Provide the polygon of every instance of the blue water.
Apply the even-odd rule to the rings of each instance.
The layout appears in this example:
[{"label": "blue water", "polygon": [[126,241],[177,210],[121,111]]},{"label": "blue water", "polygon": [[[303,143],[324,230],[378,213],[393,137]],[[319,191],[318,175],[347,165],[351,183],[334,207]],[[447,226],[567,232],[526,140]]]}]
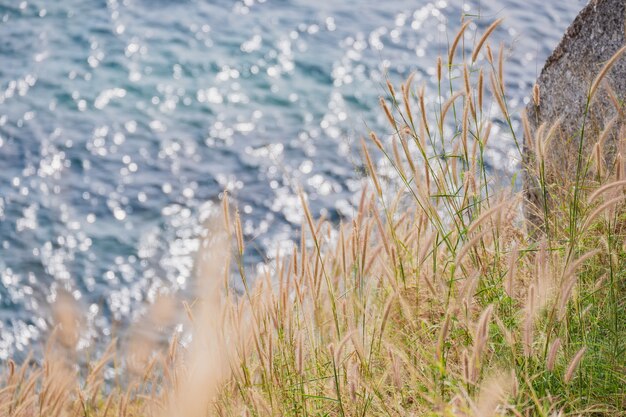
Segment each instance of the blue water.
[{"label": "blue water", "polygon": [[[507,18],[492,40],[511,45],[506,85],[514,105],[520,106],[547,56],[584,2],[580,0],[556,1],[534,0],[414,0],[289,0],[107,0],[0,0],[0,360],[18,351],[28,350],[49,325],[47,304],[61,288],[70,291],[84,307],[93,335],[108,335],[160,291],[177,291],[188,286],[202,222],[223,189],[229,189],[244,218],[250,266],[288,248],[302,217],[295,191],[300,185],[309,196],[314,214],[336,219],[351,215],[361,181],[357,142],[370,126],[384,131],[384,121],[376,104],[386,75],[396,82],[416,70],[416,82],[432,86],[435,60],[455,33],[463,13],[479,15],[479,29],[501,16]],[[505,137],[492,142],[489,159],[493,171],[509,174],[517,168],[511,142]]]}]

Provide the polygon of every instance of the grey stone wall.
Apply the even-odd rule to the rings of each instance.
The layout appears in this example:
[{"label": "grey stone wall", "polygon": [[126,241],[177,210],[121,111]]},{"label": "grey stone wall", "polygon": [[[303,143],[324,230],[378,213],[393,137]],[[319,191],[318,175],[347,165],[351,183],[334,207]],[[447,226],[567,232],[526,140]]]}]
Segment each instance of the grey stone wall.
[{"label": "grey stone wall", "polygon": [[[547,61],[537,81],[540,99],[537,106],[532,100],[526,109],[533,138],[540,126],[545,123],[544,134],[559,118],[561,123],[545,146],[545,175],[550,193],[547,204],[548,210],[559,201],[552,201],[557,194],[558,188],[572,183],[576,177],[579,147],[582,142],[584,164],[594,173],[596,168],[587,164],[590,152],[607,123],[619,113],[607,92],[606,84],[610,85],[619,101],[623,102],[626,97],[626,55],[615,63],[587,110],[588,95],[591,84],[606,62],[625,44],[626,18],[626,0],[591,0],[570,26],[559,44]],[[526,215],[531,225],[542,227],[543,193],[539,186],[536,158],[536,143],[527,140],[524,148]],[[602,148],[605,167],[610,171],[620,147],[620,129],[623,135],[624,118],[618,116]]]}]

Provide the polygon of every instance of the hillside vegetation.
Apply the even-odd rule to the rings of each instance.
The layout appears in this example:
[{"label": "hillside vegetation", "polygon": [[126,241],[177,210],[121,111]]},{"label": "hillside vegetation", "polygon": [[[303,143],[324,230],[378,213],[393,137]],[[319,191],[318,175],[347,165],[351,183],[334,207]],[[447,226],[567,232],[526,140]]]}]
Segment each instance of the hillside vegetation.
[{"label": "hillside vegetation", "polygon": [[[624,191],[624,161],[620,152],[611,166],[595,155],[580,155],[579,175],[566,184],[539,183],[545,198],[550,194],[553,204],[541,213],[543,224],[538,230],[523,221],[521,193],[504,187],[486,167],[485,155],[491,143],[512,136],[520,160],[541,179],[553,128],[545,125],[532,134],[526,122],[523,134],[516,132],[504,85],[504,47],[492,50],[488,39],[500,20],[478,35],[471,56],[463,53],[469,20],[450,43],[449,54],[437,62],[438,89],[432,92],[415,86],[410,76],[400,87],[387,83],[388,94],[379,101],[390,126],[383,132],[371,132],[361,148],[370,186],[363,191],[355,218],[337,225],[311,215],[303,195],[304,218],[300,244],[290,256],[278,258],[257,277],[246,277],[241,220],[224,193],[222,214],[211,218],[197,263],[198,280],[195,298],[184,302],[162,298],[124,344],[114,341],[102,357],[89,359],[85,366],[75,349],[81,315],[70,301],[56,303],[57,323],[42,363],[6,364],[0,385],[0,416],[495,416],[626,415],[626,293]],[[181,304],[191,338],[176,334],[165,349],[139,329],[154,328]],[[230,285],[232,266],[238,267],[246,291],[239,295]],[[604,93],[605,70],[599,72],[587,100]],[[523,158],[523,147],[532,147],[537,158]],[[385,176],[380,175],[374,162],[382,156]],[[536,105],[543,99],[536,88],[532,97]],[[580,137],[594,143],[602,138]]]}]

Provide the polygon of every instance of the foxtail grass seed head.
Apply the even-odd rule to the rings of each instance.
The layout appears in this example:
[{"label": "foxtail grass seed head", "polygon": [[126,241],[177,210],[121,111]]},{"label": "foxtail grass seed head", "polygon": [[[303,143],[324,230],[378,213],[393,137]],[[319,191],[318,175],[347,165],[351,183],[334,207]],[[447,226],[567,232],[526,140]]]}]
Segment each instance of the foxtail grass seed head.
[{"label": "foxtail grass seed head", "polygon": [[[426,137],[427,129],[426,131],[427,125],[423,122],[418,125],[419,133],[413,137],[417,139],[416,143],[419,147],[422,152],[425,152],[426,148]],[[424,114],[423,117],[423,121],[425,121],[426,120]],[[423,104],[423,102],[420,102],[420,108]]]},{"label": "foxtail grass seed head", "polygon": [[540,171],[542,162],[544,162],[544,158],[545,156],[543,152],[545,147],[544,144],[544,133],[546,126],[543,122],[536,130],[533,142],[535,145],[534,153],[535,153],[536,162],[538,166],[537,170]]},{"label": "foxtail grass seed head", "polygon": [[465,31],[471,22],[471,20],[466,20],[461,27],[457,33],[453,41],[449,50],[448,61],[448,67],[451,68],[453,64],[454,56],[459,42],[463,36]]},{"label": "foxtail grass seed head", "polygon": [[533,102],[536,107],[539,107],[540,105],[541,100],[540,95],[540,88],[538,84],[536,82],[533,87],[532,93],[533,95]]},{"label": "foxtail grass seed head", "polygon": [[436,360],[443,361],[443,349],[450,329],[451,321],[451,316],[450,312],[447,312],[443,324],[440,330],[437,344],[436,349]]},{"label": "foxtail grass seed head", "polygon": [[606,76],[613,66],[621,57],[626,51],[626,45],[618,50],[606,63],[596,77],[590,88],[589,95],[589,101],[593,100],[596,92],[602,81]]},{"label": "foxtail grass seed head", "polygon": [[614,117],[604,126],[604,127],[597,141],[598,145],[599,143],[600,148],[603,148],[605,143],[613,131],[613,128],[615,124],[618,120],[620,116],[618,115]]},{"label": "foxtail grass seed head", "polygon": [[384,98],[381,97],[379,100],[380,105],[384,112],[391,126],[396,130],[397,128],[396,122]]},{"label": "foxtail grass seed head", "polygon": [[482,47],[486,41],[493,32],[502,22],[504,18],[500,18],[493,22],[487,29],[483,35],[479,40],[475,48],[471,58],[472,63],[475,62]]},{"label": "foxtail grass seed head", "polygon": [[487,122],[489,123],[486,123],[484,131],[481,138],[483,147],[487,147],[489,140],[491,136],[491,130],[493,126],[492,122]]},{"label": "foxtail grass seed head", "polygon": [[438,56],[437,61],[437,66],[436,64],[437,72],[437,78],[438,82],[441,82],[442,78],[442,61],[441,56]]},{"label": "foxtail grass seed head", "polygon": [[407,95],[411,92],[412,84],[414,78],[416,74],[415,72],[411,72],[407,78],[405,82],[405,90],[407,93]]},{"label": "foxtail grass seed head", "polygon": [[349,385],[349,393],[350,397],[353,402],[356,402],[357,398],[357,394],[356,383],[352,380],[350,380]]},{"label": "foxtail grass seed head", "polygon": [[614,89],[611,86],[610,82],[605,79],[602,84],[612,104],[617,112],[619,117],[624,117],[624,108]]},{"label": "foxtail grass seed head", "polygon": [[384,334],[384,333],[386,326],[393,304],[395,297],[395,293],[389,296],[384,308],[383,313],[382,319],[381,321],[380,332],[381,338]]},{"label": "foxtail grass seed head", "polygon": [[16,366],[14,361],[11,359],[9,359],[8,364],[9,371],[8,372],[8,376],[7,380],[10,381],[12,380],[14,375],[15,375],[15,370]]},{"label": "foxtail grass seed head", "polygon": [[[299,195],[302,206],[309,229],[313,238],[315,240],[317,236],[316,229],[314,225],[312,216],[310,212],[308,204],[305,197],[304,193],[300,189]],[[303,269],[305,265],[304,255],[302,258],[302,263]],[[302,243],[304,247],[304,240]],[[364,147],[364,142],[362,142],[362,143]]]},{"label": "foxtail grass seed head", "polygon": [[391,81],[387,79],[386,81],[387,87],[393,99],[395,100],[396,95],[395,90]]},{"label": "foxtail grass seed head", "polygon": [[394,386],[398,391],[403,388],[402,373],[401,365],[399,360],[398,360],[397,356],[390,352],[389,354],[391,363],[391,372],[392,382]]},{"label": "foxtail grass seed head", "polygon": [[560,128],[562,119],[558,118],[552,125],[546,135],[540,143],[541,147],[541,155],[545,157],[549,154],[547,154],[547,149],[550,142],[557,134]]},{"label": "foxtail grass seed head", "polygon": [[524,318],[522,335],[523,337],[523,352],[525,357],[529,358],[532,354],[534,334],[534,327],[533,318],[531,314],[527,310],[527,312]]},{"label": "foxtail grass seed head", "polygon": [[414,79],[415,74],[413,71],[408,77],[403,87],[403,101],[405,109],[405,116],[407,117],[410,124],[413,125],[413,120],[410,100],[411,96],[411,92],[413,77]]},{"label": "foxtail grass seed head", "polygon": [[487,58],[488,62],[492,65],[493,65],[494,61],[492,50],[490,45],[488,43],[486,46]]},{"label": "foxtail grass seed head", "polygon": [[351,332],[350,337],[350,339],[356,351],[360,361],[363,366],[367,366],[367,358],[365,354],[365,352],[361,343],[358,336],[358,332]]},{"label": "foxtail grass seed head", "polygon": [[426,165],[428,164],[424,164],[425,188],[424,193],[425,191],[425,196],[428,196],[430,194],[431,186],[431,176],[429,166]]},{"label": "foxtail grass seed head", "polygon": [[363,154],[366,160],[366,164],[376,190],[379,197],[382,197],[382,188],[380,184],[373,164],[368,150],[366,145],[364,141],[361,142]]},{"label": "foxtail grass seed head", "polygon": [[454,103],[456,99],[462,96],[464,96],[464,92],[460,91],[456,91],[449,99],[447,99],[443,106],[440,115],[441,113],[440,120],[440,125],[439,127],[442,132],[445,121],[446,117],[450,108]]},{"label": "foxtail grass seed head", "polygon": [[561,286],[561,290],[559,294],[558,303],[556,306],[557,318],[560,322],[564,317],[566,312],[566,308],[569,301],[574,288],[577,284],[577,280],[576,276],[569,276]]},{"label": "foxtail grass seed head", "polygon": [[383,147],[382,143],[374,131],[370,132],[370,137],[379,150],[383,151]]},{"label": "foxtail grass seed head", "polygon": [[223,193],[222,205],[222,209],[224,217],[224,224],[227,232],[230,237],[231,233],[231,226],[229,202],[228,192],[226,189]]},{"label": "foxtail grass seed head", "polygon": [[413,157],[408,147],[408,143],[406,138],[401,138],[400,141],[406,160],[408,163],[412,174],[415,175],[416,171],[416,167],[414,161],[413,162]]},{"label": "foxtail grass seed head", "polygon": [[557,337],[552,343],[550,347],[546,361],[546,367],[549,371],[553,371],[558,351],[561,345],[561,340]]},{"label": "foxtail grass seed head", "polygon": [[596,174],[598,178],[602,178],[604,175],[604,165],[601,147],[599,142],[594,145],[594,159],[596,170]]},{"label": "foxtail grass seed head", "polygon": [[398,144],[399,139],[393,135],[391,144],[392,146],[393,161],[397,169],[401,179],[406,179],[407,177],[404,167],[404,162],[401,156]]},{"label": "foxtail grass seed head", "polygon": [[490,375],[481,382],[479,389],[479,395],[474,407],[475,411],[474,415],[478,417],[493,417],[502,415],[500,409],[511,391],[515,381],[511,378],[511,374],[500,371],[494,375]]},{"label": "foxtail grass seed head", "polygon": [[468,145],[469,123],[469,100],[467,100],[464,107],[463,111],[462,120],[462,129],[461,135],[463,150],[467,155],[468,149]]},{"label": "foxtail grass seed head", "polygon": [[479,72],[478,79],[477,87],[478,99],[478,108],[482,113],[483,106],[483,102],[484,80],[484,73],[482,67]]},{"label": "foxtail grass seed head", "polygon": [[240,216],[238,210],[236,210],[235,217],[235,228],[237,243],[238,250],[240,255],[244,253],[244,242],[243,233]]},{"label": "foxtail grass seed head", "polygon": [[387,234],[386,228],[383,225],[382,221],[378,212],[378,210],[374,210],[373,216],[377,226],[379,234],[381,238],[385,252],[389,256],[391,252],[390,249],[392,244]]},{"label": "foxtail grass seed head", "polygon": [[493,72],[490,73],[490,78],[493,96],[495,97],[502,114],[505,118],[509,118],[508,110],[501,90],[499,84],[496,80],[496,78]]},{"label": "foxtail grass seed head", "polygon": [[467,350],[463,350],[461,362],[462,362],[463,378],[466,383],[470,383],[471,381],[471,370],[470,359]]},{"label": "foxtail grass seed head", "polygon": [[572,359],[568,366],[565,374],[563,379],[566,384],[570,383],[583,357],[587,347],[583,347],[578,351]]},{"label": "foxtail grass seed head", "polygon": [[515,338],[512,331],[511,332],[508,328],[498,316],[494,314],[494,318],[499,328],[502,333],[504,339],[508,345],[509,346],[514,346],[516,343]]},{"label": "foxtail grass seed head", "polygon": [[508,265],[505,286],[505,290],[508,296],[512,298],[514,295],[514,282],[517,270],[517,266],[519,255],[519,250],[516,244],[509,254],[508,261]]},{"label": "foxtail grass seed head", "polygon": [[528,290],[527,300],[525,306],[524,305],[525,313],[523,323],[523,348],[525,357],[530,357],[532,353],[532,349],[534,340],[534,322],[536,306],[536,291],[535,284],[531,284]]},{"label": "foxtail grass seed head", "polygon": [[524,135],[524,139],[527,147],[531,149],[535,148],[534,141],[534,137],[531,130],[527,114],[525,110],[522,110],[521,117]]},{"label": "foxtail grass seed head", "polygon": [[498,58],[498,77],[500,85],[501,91],[502,91],[504,95],[506,90],[505,91],[504,70],[504,52],[505,48],[503,42],[501,42],[499,47]]},{"label": "foxtail grass seed head", "polygon": [[[425,88],[426,87],[422,86],[419,91],[418,97],[419,99],[419,103],[422,119],[422,124],[425,130],[427,135],[431,135],[430,134],[427,117],[427,113],[425,103]],[[423,133],[421,136],[424,137]]]},{"label": "foxtail grass seed head", "polygon": [[471,95],[470,75],[469,72],[467,64],[465,64],[463,68],[463,76],[465,91],[466,96],[468,99]]},{"label": "foxtail grass seed head", "polygon": [[74,298],[71,293],[64,291],[60,291],[57,296],[53,306],[53,315],[54,321],[58,327],[59,331],[59,341],[66,347],[72,350],[76,348],[82,331],[83,321],[78,303]]},{"label": "foxtail grass seed head", "polygon": [[346,345],[348,341],[350,341],[352,333],[355,331],[353,330],[352,330],[345,335],[338,345],[338,346],[335,350],[335,354],[334,358],[335,362],[337,365],[341,364],[342,360],[343,353]]},{"label": "foxtail grass seed head", "polygon": [[482,345],[486,343],[489,336],[489,325],[493,311],[493,304],[491,304],[482,312],[477,325],[476,332],[476,342]]},{"label": "foxtail grass seed head", "polygon": [[474,101],[471,90],[470,93],[468,96],[468,100],[470,111],[471,116],[473,120],[476,120],[476,115],[477,115],[475,106],[474,105]]},{"label": "foxtail grass seed head", "polygon": [[620,202],[624,201],[625,197],[624,195],[620,195],[605,202],[595,209],[592,213],[588,215],[581,227],[581,231],[584,231],[588,229],[600,215],[604,214],[608,209],[611,209]]}]

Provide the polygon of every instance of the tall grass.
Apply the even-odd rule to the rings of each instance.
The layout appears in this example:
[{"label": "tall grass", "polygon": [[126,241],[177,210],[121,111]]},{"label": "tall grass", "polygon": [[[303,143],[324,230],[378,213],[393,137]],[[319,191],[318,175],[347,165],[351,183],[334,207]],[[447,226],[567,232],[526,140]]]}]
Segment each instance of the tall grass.
[{"label": "tall grass", "polygon": [[[624,181],[622,156],[593,176],[579,175],[568,184],[548,184],[543,173],[551,129],[526,130],[526,145],[536,150],[524,168],[537,178],[543,191],[542,232],[527,233],[521,213],[521,194],[501,187],[486,168],[485,154],[493,140],[492,105],[521,152],[505,90],[502,45],[495,58],[488,38],[498,21],[479,38],[470,60],[455,49],[464,33],[455,38],[448,56],[437,63],[438,88],[434,92],[412,86],[412,76],[398,89],[388,82],[389,94],[379,102],[390,126],[383,135],[372,132],[361,148],[371,186],[363,191],[355,218],[337,225],[313,217],[302,194],[304,217],[299,248],[268,267],[251,281],[243,268],[245,241],[238,212],[234,214],[224,193],[223,215],[211,219],[197,264],[197,298],[182,302],[191,339],[177,333],[164,348],[140,331],[123,349],[114,341],[104,355],[79,368],[75,350],[80,324],[70,302],[57,305],[58,326],[42,362],[7,363],[0,384],[0,415],[17,416],[408,416],[494,416],[625,415],[626,284],[623,197]],[[171,300],[153,307],[148,327],[157,327],[171,309]],[[238,265],[245,294],[237,294],[229,283],[232,263]],[[393,174],[381,177],[374,162],[381,156]],[[594,158],[581,152],[581,168]],[[535,88],[534,102],[544,99]]]}]

